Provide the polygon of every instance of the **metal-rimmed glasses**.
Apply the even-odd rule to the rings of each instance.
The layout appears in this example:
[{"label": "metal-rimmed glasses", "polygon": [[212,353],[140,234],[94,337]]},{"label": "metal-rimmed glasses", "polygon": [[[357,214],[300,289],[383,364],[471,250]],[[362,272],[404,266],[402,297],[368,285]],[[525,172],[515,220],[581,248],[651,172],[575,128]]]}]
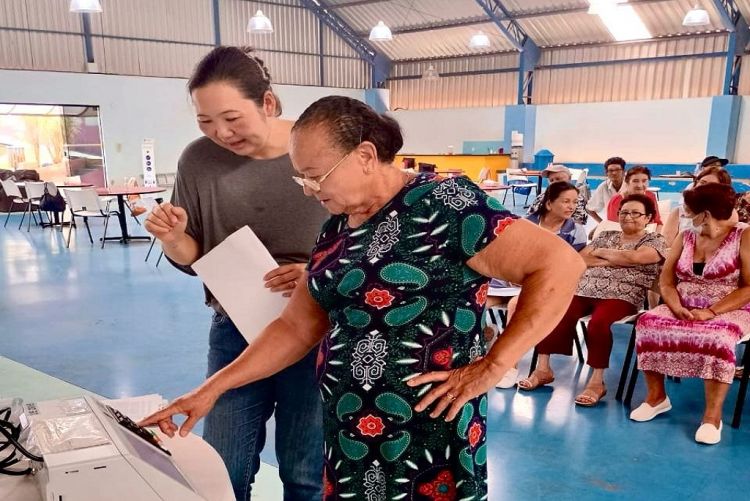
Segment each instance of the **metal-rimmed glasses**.
[{"label": "metal-rimmed glasses", "polygon": [[617,215],[621,218],[626,218],[630,217],[632,219],[636,219],[640,217],[644,216],[647,214],[641,212],[635,211],[619,211]]},{"label": "metal-rimmed glasses", "polygon": [[321,189],[321,185],[330,174],[350,156],[352,152],[349,152],[343,157],[329,170],[324,174],[316,178],[308,178],[296,176],[292,176],[292,179],[299,185],[304,188],[307,188],[314,192],[319,192]]}]

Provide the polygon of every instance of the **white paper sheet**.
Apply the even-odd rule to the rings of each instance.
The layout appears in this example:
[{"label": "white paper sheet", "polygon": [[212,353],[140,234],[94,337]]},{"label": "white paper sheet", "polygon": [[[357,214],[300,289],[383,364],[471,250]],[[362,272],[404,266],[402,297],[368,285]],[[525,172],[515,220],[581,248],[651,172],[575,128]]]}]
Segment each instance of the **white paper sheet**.
[{"label": "white paper sheet", "polygon": [[264,286],[263,276],[279,266],[262,243],[249,227],[245,226],[229,236],[220,244],[194,263],[192,267],[224,309],[249,344],[261,331],[265,326],[278,317],[288,300],[279,293],[273,293]]}]

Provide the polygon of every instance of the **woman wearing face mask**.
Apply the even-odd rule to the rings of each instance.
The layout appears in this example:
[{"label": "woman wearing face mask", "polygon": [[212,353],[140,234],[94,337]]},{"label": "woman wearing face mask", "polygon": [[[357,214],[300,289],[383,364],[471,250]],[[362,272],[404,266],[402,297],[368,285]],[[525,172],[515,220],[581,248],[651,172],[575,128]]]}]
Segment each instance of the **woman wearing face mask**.
[{"label": "woman wearing face mask", "polygon": [[[679,233],[691,228],[690,219],[685,217],[685,206],[681,204],[673,209],[661,231],[668,243],[672,243]],[[709,166],[700,171],[693,182],[687,189],[694,188],[705,184],[714,183],[726,184],[728,186],[732,186],[732,178],[724,167],[713,166]],[[741,202],[743,198],[739,196],[735,205],[736,208],[741,206]],[[749,219],[740,219],[741,222],[747,223]],[[737,222],[737,216],[735,215],[732,220]]]},{"label": "woman wearing face mask", "polygon": [[[248,48],[216,47],[198,64],[188,84],[199,127],[204,135],[186,148],[180,159],[172,200],[154,209],[144,225],[160,241],[166,256],[183,271],[193,274],[190,266],[236,230],[246,225],[254,231],[280,265],[265,277],[269,292],[289,296],[303,277],[304,267],[325,214],[321,207],[303,195],[289,179],[294,172],[288,152],[288,144],[293,122],[280,119],[281,105],[272,88],[269,70]],[[249,498],[254,477],[259,468],[259,455],[264,445],[266,421],[275,413],[276,425],[275,447],[286,500],[307,500],[321,497],[322,461],[321,405],[314,377],[315,357],[312,353],[278,374],[235,389],[223,395],[206,417],[204,437],[221,455],[228,469],[236,498],[243,501]],[[208,378],[230,364],[247,347],[247,343],[216,299],[206,290],[206,302],[214,311],[209,337]]]},{"label": "woman wearing face mask", "polygon": [[644,372],[648,391],[645,402],[631,413],[630,418],[636,421],[648,421],[672,408],[665,391],[664,375],[702,378],[705,385],[706,404],[701,423],[695,435],[695,441],[713,445],[721,440],[722,421],[722,406],[733,379],[735,370],[735,345],[744,333],[750,332],[750,237],[746,224],[731,222],[736,193],[729,185],[711,183],[684,192],[685,214],[694,228],[685,231],[674,241],[660,278],[661,295],[665,303],[641,316],[636,327],[636,346],[639,368]]},{"label": "woman wearing face mask", "polygon": [[[410,175],[392,163],[403,142],[399,125],[391,118],[377,113],[363,103],[347,97],[331,96],[315,102],[300,117],[293,130],[290,151],[302,190],[319,201],[333,215],[323,227],[308,267],[308,279],[295,290],[288,308],[260,334],[239,359],[195,390],[144,421],[147,425],[156,423],[171,436],[177,429],[170,416],[181,412],[190,416],[180,432],[185,433],[222,393],[247,382],[270,375],[302,357],[320,341],[317,369],[324,409],[325,450],[316,451],[325,459],[324,499],[380,500],[497,499],[487,493],[486,393],[518,358],[549,331],[561,317],[584,265],[578,255],[557,237],[526,221],[513,218],[503,206],[466,178],[440,178],[432,174]],[[525,284],[519,309],[500,340],[485,354],[480,325],[490,275]]]}]

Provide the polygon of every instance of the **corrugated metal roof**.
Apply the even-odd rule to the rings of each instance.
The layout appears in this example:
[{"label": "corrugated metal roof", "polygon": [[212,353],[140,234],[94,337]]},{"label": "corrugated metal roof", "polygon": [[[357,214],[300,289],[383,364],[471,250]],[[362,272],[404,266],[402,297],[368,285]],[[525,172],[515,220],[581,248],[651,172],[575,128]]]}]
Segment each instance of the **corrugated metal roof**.
[{"label": "corrugated metal roof", "polygon": [[393,60],[401,60],[445,57],[472,54],[473,52],[468,46],[471,36],[479,30],[484,31],[490,38],[492,46],[488,51],[510,51],[514,48],[505,37],[499,33],[496,26],[492,22],[473,26],[465,26],[443,29],[436,31],[396,34],[392,40],[387,42],[370,42],[377,48]]},{"label": "corrugated metal roof", "polygon": [[[356,31],[366,33],[382,19],[391,29],[427,25],[438,22],[451,21],[473,18],[486,15],[482,9],[475,0],[390,0],[333,9],[336,13],[349,23]],[[333,2],[329,1],[327,5],[344,4],[348,1]]]},{"label": "corrugated metal roof", "polygon": [[[498,41],[498,50],[512,50],[512,46],[493,23],[479,24],[398,34],[400,30],[438,23],[458,22],[478,19],[486,15],[476,2],[472,0],[386,0],[363,4],[359,4],[333,9],[365,38],[376,22],[383,20],[394,32],[394,41],[377,43],[377,47],[394,60],[399,60],[423,57],[446,57],[471,53],[465,49],[470,36],[479,29],[491,33]],[[595,43],[614,42],[612,35],[598,16],[587,14],[588,0],[504,0],[504,5],[536,44],[543,47]],[[719,13],[711,0],[630,0],[629,2],[654,37],[662,37],[724,31]],[[705,27],[682,27],[682,18],[697,3],[708,11],[712,25]],[[328,5],[351,5],[352,0],[329,0]],[[750,0],[738,0],[746,10],[750,11]]]},{"label": "corrugated metal roof", "polygon": [[161,0],[157,2],[150,0],[129,0],[125,2],[104,2],[102,14],[92,15],[92,32],[100,34],[209,44],[213,43],[213,29],[211,4],[203,0]]},{"label": "corrugated metal roof", "polygon": [[746,20],[750,23],[750,0],[735,0],[735,1],[743,14]]}]

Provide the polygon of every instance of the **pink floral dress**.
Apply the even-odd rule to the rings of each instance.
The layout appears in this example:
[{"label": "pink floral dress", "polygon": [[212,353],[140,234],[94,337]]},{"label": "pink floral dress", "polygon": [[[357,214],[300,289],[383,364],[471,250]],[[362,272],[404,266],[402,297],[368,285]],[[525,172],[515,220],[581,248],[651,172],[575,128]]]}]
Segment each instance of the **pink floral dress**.
[{"label": "pink floral dress", "polygon": [[[666,305],[661,305],[640,317],[636,329],[636,345],[639,369],[680,377],[693,377],[713,380],[731,384],[735,375],[735,344],[750,330],[750,305],[745,305],[740,309],[721,314],[709,321],[687,321],[677,319]],[[742,232],[748,226],[740,222],[727,236],[713,255],[708,257],[702,275],[695,275],[693,267],[696,239],[696,233],[687,230],[683,234],[683,250],[676,266],[677,290],[684,308],[708,308],[738,288],[740,280],[740,245]]]}]

